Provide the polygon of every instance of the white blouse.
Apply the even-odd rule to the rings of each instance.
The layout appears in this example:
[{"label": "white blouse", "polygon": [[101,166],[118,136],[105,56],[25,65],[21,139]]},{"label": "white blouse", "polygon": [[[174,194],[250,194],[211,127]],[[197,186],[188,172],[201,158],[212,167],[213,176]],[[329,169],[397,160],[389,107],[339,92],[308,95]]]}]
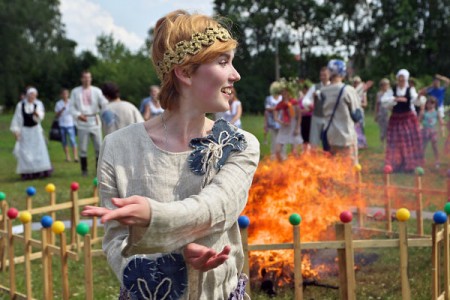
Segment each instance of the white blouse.
[{"label": "white blouse", "polygon": [[[381,103],[383,107],[391,109],[392,108],[398,103],[395,99],[394,94],[392,89],[388,89],[381,97]],[[416,102],[417,100],[418,102],[418,94],[415,88],[416,87],[410,87],[411,105],[411,110],[414,111],[414,106]],[[397,97],[405,96],[408,86],[401,88],[397,86],[396,89],[396,93]]]},{"label": "white blouse", "polygon": [[16,106],[15,112],[10,126],[10,130],[15,133],[20,133],[23,126],[23,122],[22,105],[24,106],[25,113],[29,114],[33,113],[36,105],[36,109],[37,115],[33,115],[33,119],[36,123],[40,123],[44,118],[45,113],[44,110],[44,106],[41,101],[36,99],[31,103],[26,100],[20,101]]}]

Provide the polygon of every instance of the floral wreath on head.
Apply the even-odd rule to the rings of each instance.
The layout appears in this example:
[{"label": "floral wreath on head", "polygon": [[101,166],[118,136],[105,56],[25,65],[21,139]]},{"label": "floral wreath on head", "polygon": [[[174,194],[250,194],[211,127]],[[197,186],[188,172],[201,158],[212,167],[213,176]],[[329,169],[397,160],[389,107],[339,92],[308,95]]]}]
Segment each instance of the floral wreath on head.
[{"label": "floral wreath on head", "polygon": [[203,33],[199,32],[192,34],[190,41],[185,40],[178,42],[173,50],[169,49],[164,54],[163,60],[156,64],[157,73],[160,80],[163,80],[164,76],[170,72],[174,65],[179,65],[183,63],[187,55],[191,55],[192,56],[200,52],[202,48],[211,46],[213,44],[218,40],[222,42],[225,42],[232,39],[232,38],[228,30],[219,25],[217,28],[207,27]]}]

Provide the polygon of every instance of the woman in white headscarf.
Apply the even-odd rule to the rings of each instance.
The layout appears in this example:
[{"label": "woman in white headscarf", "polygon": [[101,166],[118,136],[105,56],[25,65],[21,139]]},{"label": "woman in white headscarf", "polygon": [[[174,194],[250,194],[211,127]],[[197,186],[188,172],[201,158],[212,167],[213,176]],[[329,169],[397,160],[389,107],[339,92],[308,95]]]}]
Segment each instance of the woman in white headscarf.
[{"label": "woman in white headscarf", "polygon": [[14,149],[14,154],[18,162],[16,172],[25,180],[50,176],[52,169],[46,143],[43,134],[43,130],[40,124],[44,117],[44,107],[41,101],[37,99],[38,92],[34,87],[29,87],[26,93],[26,98],[19,102],[16,107],[14,116],[12,120],[10,128],[16,139],[16,143]]},{"label": "woman in white headscarf", "polygon": [[388,90],[381,98],[381,102],[384,107],[392,108],[392,113],[388,123],[387,134],[387,143],[385,161],[385,165],[391,165],[394,171],[400,171],[411,172],[417,167],[423,165],[423,159],[422,144],[418,120],[414,110],[413,104],[418,98],[418,94],[414,87],[408,86],[409,72],[405,69],[400,69],[396,75],[397,83],[393,88]]}]

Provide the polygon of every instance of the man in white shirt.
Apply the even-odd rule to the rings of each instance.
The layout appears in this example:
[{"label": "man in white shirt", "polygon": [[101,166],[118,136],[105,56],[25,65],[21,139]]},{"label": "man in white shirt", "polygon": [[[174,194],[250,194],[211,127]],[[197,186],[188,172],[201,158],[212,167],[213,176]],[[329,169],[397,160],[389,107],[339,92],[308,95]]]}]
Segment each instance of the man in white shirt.
[{"label": "man in white shirt", "polygon": [[325,120],[323,112],[323,104],[321,100],[320,93],[321,88],[330,84],[330,79],[329,71],[326,67],[322,67],[320,71],[320,83],[314,85],[309,89],[307,93],[303,99],[303,106],[307,109],[313,107],[313,112],[311,120],[310,137],[310,144],[314,147],[321,146],[321,138],[320,140],[321,133],[325,126]]},{"label": "man in white shirt", "polygon": [[80,158],[82,175],[86,177],[88,173],[87,160],[87,153],[89,137],[92,139],[96,154],[97,160],[98,158],[102,140],[102,136],[101,121],[99,115],[100,111],[105,107],[108,102],[99,88],[91,85],[92,79],[91,73],[88,71],[83,71],[81,78],[82,85],[73,89],[71,93],[70,102],[70,111],[76,122],[78,132],[79,144],[79,154]]}]

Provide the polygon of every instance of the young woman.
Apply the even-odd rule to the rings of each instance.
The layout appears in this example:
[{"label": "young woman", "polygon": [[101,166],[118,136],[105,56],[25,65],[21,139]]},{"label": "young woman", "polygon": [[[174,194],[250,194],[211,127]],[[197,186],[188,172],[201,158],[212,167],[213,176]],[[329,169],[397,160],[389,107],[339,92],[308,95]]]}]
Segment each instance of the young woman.
[{"label": "young woman", "polygon": [[103,207],[86,207],[83,214],[87,216],[100,216],[105,224],[105,234],[103,245],[108,261],[121,282],[121,299],[244,299],[246,276],[242,273],[243,263],[243,253],[237,220],[246,204],[248,191],[259,160],[259,143],[254,136],[222,120],[213,122],[204,115],[228,110],[233,84],[241,78],[232,63],[237,42],[217,21],[207,16],[176,11],[160,19],[156,24],[153,43],[152,58],[162,82],[160,100],[165,113],[144,123],[131,125],[106,136],[100,157],[98,174],[100,195]]},{"label": "young woman", "polygon": [[409,72],[405,69],[400,69],[397,74],[397,85],[385,92],[381,99],[381,101],[385,107],[392,108],[392,113],[389,119],[387,131],[387,143],[385,159],[385,163],[392,166],[395,171],[401,171],[410,172],[414,171],[416,167],[423,165],[423,151],[418,119],[414,111],[412,105],[417,100],[418,95],[414,87],[408,86]]},{"label": "young woman", "polygon": [[43,103],[37,99],[38,91],[33,87],[29,87],[26,92],[26,98],[17,104],[10,128],[16,139],[16,143],[13,152],[17,160],[17,167],[16,172],[21,175],[22,180],[49,177],[52,172],[52,168],[47,148],[46,142],[44,138],[41,123],[45,115]]}]

